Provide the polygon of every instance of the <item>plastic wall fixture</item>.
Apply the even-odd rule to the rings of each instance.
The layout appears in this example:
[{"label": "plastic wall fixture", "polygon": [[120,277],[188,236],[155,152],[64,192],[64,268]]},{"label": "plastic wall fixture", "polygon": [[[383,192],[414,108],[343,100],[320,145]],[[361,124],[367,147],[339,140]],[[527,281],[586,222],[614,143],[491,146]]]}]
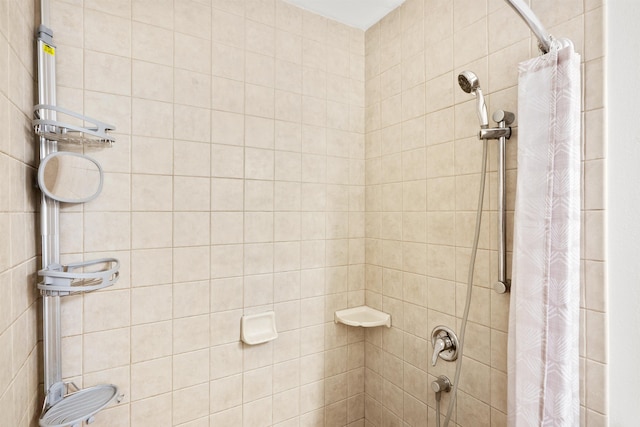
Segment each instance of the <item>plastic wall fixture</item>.
[{"label": "plastic wall fixture", "polygon": [[84,203],[95,199],[101,192],[103,187],[104,175],[102,167],[96,160],[79,153],[58,151],[49,154],[42,160],[38,168],[37,180],[40,190],[47,196],[56,201],[66,203]]},{"label": "plastic wall fixture", "polygon": [[43,412],[38,423],[42,427],[70,427],[81,426],[83,422],[91,423],[95,420],[94,415],[115,400],[119,401],[123,397],[118,394],[118,389],[115,385],[107,384],[105,385],[99,385],[67,394],[64,398]]},{"label": "plastic wall fixture", "polygon": [[[115,138],[107,133],[111,131],[115,130],[115,126],[102,122],[98,120],[72,111],[58,106],[47,104],[38,104],[33,107],[34,117],[32,123],[35,133],[39,136],[51,141],[56,141],[64,143],[71,143],[82,144],[87,143],[112,144],[115,142]],[[81,122],[90,124],[90,126],[81,126],[71,123],[72,121]],[[69,119],[68,121],[58,119],[58,114]],[[52,119],[53,115],[56,119]]]},{"label": "plastic wall fixture", "polygon": [[350,326],[365,327],[370,327],[385,326],[389,328],[391,327],[391,318],[390,314],[377,310],[365,305],[366,306],[362,306],[336,311],[334,314],[334,319],[335,323],[342,323]]},{"label": "plastic wall fixture", "polygon": [[256,345],[268,342],[276,339],[278,336],[275,319],[275,313],[272,311],[267,312],[242,316],[241,323],[241,338],[244,343],[250,345]]},{"label": "plastic wall fixture", "polygon": [[[67,265],[55,264],[51,264],[45,269],[39,270],[38,275],[44,278],[43,282],[39,283],[38,287],[41,291],[54,292],[61,296],[65,296],[73,293],[94,291],[100,289],[113,285],[119,279],[119,268],[120,264],[118,260],[114,258],[103,258],[84,262],[72,263]],[[98,266],[94,271],[88,272],[84,269],[88,269]]]}]

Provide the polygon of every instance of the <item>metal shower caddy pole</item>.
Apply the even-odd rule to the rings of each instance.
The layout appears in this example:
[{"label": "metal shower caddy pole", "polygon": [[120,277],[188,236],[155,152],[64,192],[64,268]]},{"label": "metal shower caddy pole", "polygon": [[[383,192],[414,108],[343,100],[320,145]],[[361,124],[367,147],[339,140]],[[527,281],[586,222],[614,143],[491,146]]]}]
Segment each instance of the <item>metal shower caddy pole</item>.
[{"label": "metal shower caddy pole", "polygon": [[[79,427],[83,422],[92,423],[96,413],[113,401],[119,399],[118,388],[113,385],[98,385],[81,390],[72,383],[63,383],[62,378],[61,331],[61,297],[77,293],[95,290],[112,285],[118,279],[119,262],[114,257],[65,265],[60,264],[60,245],[59,230],[60,202],[47,195],[42,191],[41,196],[40,222],[42,251],[42,269],[37,273],[43,280],[37,284],[43,299],[43,346],[45,399],[39,425],[43,427]],[[33,126],[39,142],[39,159],[41,165],[59,149],[59,143],[73,142],[112,143],[115,139],[107,134],[114,127],[56,106],[56,70],[55,61],[56,47],[53,41],[53,33],[49,26],[49,0],[40,0],[42,22],[38,29],[36,42],[38,71],[38,103],[34,108]],[[58,113],[92,125],[85,127],[59,121]],[[89,273],[83,269],[93,267]]]}]

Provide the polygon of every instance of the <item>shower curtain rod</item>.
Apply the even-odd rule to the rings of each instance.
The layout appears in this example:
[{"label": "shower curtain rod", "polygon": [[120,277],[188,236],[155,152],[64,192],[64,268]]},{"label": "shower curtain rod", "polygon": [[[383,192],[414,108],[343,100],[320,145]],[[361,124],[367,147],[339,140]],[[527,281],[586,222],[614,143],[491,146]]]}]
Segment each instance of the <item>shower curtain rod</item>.
[{"label": "shower curtain rod", "polygon": [[548,53],[551,47],[552,39],[551,35],[546,30],[538,18],[529,6],[522,0],[505,0],[520,16],[530,28],[539,41],[538,46],[543,53]]}]

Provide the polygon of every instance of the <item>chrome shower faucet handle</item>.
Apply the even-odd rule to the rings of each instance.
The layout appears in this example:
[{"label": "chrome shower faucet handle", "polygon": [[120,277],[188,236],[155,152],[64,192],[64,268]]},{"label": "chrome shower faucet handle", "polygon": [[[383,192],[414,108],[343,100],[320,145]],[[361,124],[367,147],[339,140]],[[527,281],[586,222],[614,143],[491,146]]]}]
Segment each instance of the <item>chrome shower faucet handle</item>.
[{"label": "chrome shower faucet handle", "polygon": [[436,366],[438,358],[448,361],[452,361],[456,359],[458,355],[458,347],[459,349],[458,339],[455,333],[449,328],[445,326],[438,326],[433,329],[432,334],[431,341],[434,349],[431,362],[432,366]]}]

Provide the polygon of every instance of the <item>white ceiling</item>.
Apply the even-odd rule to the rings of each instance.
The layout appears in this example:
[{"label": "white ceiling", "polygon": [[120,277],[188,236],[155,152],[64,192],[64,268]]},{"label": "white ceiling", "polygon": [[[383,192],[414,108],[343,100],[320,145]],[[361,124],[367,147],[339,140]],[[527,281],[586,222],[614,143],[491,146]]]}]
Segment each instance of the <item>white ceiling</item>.
[{"label": "white ceiling", "polygon": [[377,22],[383,17],[403,3],[405,0],[286,0],[287,2],[347,25],[353,27],[365,30]]}]

